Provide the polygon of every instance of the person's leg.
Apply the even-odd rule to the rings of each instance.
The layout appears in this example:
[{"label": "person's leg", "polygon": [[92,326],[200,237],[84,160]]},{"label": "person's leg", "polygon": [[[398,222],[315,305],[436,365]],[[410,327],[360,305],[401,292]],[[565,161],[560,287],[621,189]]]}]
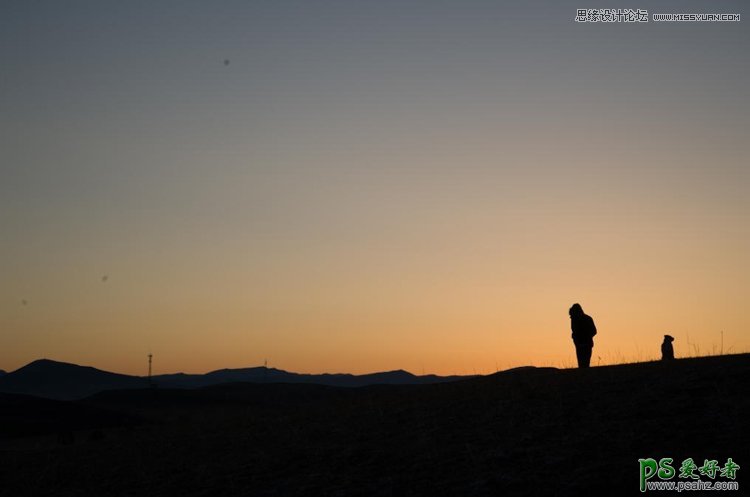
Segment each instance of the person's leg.
[{"label": "person's leg", "polygon": [[588,368],[590,365],[590,361],[592,353],[592,346],[585,345],[587,346],[584,346],[584,367]]},{"label": "person's leg", "polygon": [[578,363],[578,368],[588,368],[590,364],[590,360],[592,351],[592,347],[585,344],[576,344],[576,352]]}]

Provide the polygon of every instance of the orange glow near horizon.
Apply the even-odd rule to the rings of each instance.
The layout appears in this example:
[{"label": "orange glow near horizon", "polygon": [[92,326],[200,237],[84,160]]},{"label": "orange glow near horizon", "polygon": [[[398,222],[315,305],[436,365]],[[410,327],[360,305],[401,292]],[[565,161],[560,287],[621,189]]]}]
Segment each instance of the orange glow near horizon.
[{"label": "orange glow near horizon", "polygon": [[[674,335],[677,356],[718,352],[723,332],[724,352],[747,350],[750,320],[743,309],[750,272],[745,262],[750,245],[747,228],[731,203],[699,202],[700,190],[689,191],[691,203],[670,194],[671,180],[624,192],[606,189],[608,184],[629,181],[598,170],[599,157],[594,150],[582,163],[557,165],[564,173],[534,178],[535,157],[528,158],[512,189],[489,169],[450,171],[441,177],[427,169],[401,178],[397,167],[378,185],[378,173],[365,170],[346,178],[342,186],[323,185],[305,202],[311,211],[295,211],[292,218],[260,233],[241,232],[242,219],[222,219],[223,210],[167,223],[157,232],[130,219],[118,220],[116,229],[82,223],[72,233],[31,231],[16,239],[19,254],[24,247],[38,247],[24,263],[7,268],[2,326],[11,345],[0,350],[0,367],[9,371],[41,356],[127,373],[144,374],[148,350],[155,353],[155,372],[203,372],[217,368],[261,365],[266,357],[272,366],[299,372],[368,372],[393,369],[442,374],[473,374],[523,365],[571,366],[575,363],[566,309],[579,301],[600,327],[591,364],[656,358],[663,333]],[[299,177],[271,178],[284,191],[315,180],[303,173]],[[231,206],[244,191],[234,184],[214,185]],[[682,168],[705,160],[685,156]],[[483,159],[503,163],[493,149]],[[624,157],[623,163],[646,161],[646,157]],[[318,216],[327,220],[308,229]]]},{"label": "orange glow near horizon", "polygon": [[[390,199],[361,199],[363,208],[390,209],[386,217],[368,220],[369,212],[357,213],[358,224],[333,216],[342,226],[311,234],[302,228],[288,238],[201,235],[205,230],[216,230],[210,221],[187,232],[161,234],[156,241],[100,231],[91,249],[66,261],[52,258],[14,269],[26,305],[16,304],[3,315],[15,348],[2,350],[2,368],[12,370],[36,358],[47,357],[132,374],[144,374],[148,350],[155,354],[155,373],[202,372],[215,369],[261,365],[266,358],[271,366],[298,372],[369,372],[402,368],[415,373],[472,374],[525,365],[566,367],[575,365],[566,309],[577,301],[593,316],[599,329],[592,361],[594,365],[656,358],[663,333],[673,334],[677,356],[718,352],[723,330],[724,352],[746,350],[748,318],[741,310],[748,269],[736,265],[748,251],[747,239],[736,240],[732,224],[722,225],[722,213],[699,209],[683,212],[656,195],[636,198],[602,194],[576,201],[574,193],[560,192],[561,199],[530,198],[513,198],[509,213],[505,196],[492,197],[493,184],[477,188],[468,202],[451,199],[457,187],[451,182],[437,204],[431,199],[397,198],[389,188],[367,192],[373,197],[391,195]],[[149,250],[129,250],[116,244],[120,243],[151,245]],[[404,196],[412,197],[415,189],[399,186]],[[393,202],[410,203],[409,208],[394,207]],[[103,283],[96,269],[110,277]],[[16,296],[4,293],[6,303]]]}]

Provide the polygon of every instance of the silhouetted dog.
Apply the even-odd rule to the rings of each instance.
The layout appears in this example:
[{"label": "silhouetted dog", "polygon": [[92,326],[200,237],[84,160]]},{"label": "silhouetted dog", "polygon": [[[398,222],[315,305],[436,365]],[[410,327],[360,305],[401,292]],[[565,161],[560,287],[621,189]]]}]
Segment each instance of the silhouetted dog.
[{"label": "silhouetted dog", "polygon": [[668,335],[664,335],[664,340],[661,346],[662,358],[663,361],[672,360],[674,359],[674,350],[672,344],[674,340],[673,336]]}]

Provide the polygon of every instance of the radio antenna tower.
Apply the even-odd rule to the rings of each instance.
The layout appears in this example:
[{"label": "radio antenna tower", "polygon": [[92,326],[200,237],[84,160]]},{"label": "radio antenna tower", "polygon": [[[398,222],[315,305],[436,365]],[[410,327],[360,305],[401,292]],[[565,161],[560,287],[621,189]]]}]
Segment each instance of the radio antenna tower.
[{"label": "radio antenna tower", "polygon": [[150,387],[153,387],[152,376],[152,357],[153,357],[152,353],[148,353],[148,382]]}]

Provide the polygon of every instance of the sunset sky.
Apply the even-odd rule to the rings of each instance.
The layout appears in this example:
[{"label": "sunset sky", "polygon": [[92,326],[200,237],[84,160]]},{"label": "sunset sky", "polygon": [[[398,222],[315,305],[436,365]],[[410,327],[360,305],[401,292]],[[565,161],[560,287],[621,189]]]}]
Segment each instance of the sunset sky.
[{"label": "sunset sky", "polygon": [[[746,2],[545,2],[364,0],[2,2],[0,17],[0,369],[10,371],[43,357],[132,374],[146,374],[147,354],[153,352],[155,373],[268,365],[296,372],[370,372],[403,368],[415,373],[471,374],[524,365],[570,367],[576,364],[567,309],[578,301],[599,326],[591,365],[656,358],[663,334],[674,335],[676,356],[719,352],[737,352],[750,350],[750,16]],[[742,14],[742,22],[694,23],[581,24],[573,21],[578,7],[631,7],[660,12],[726,12]]]}]

